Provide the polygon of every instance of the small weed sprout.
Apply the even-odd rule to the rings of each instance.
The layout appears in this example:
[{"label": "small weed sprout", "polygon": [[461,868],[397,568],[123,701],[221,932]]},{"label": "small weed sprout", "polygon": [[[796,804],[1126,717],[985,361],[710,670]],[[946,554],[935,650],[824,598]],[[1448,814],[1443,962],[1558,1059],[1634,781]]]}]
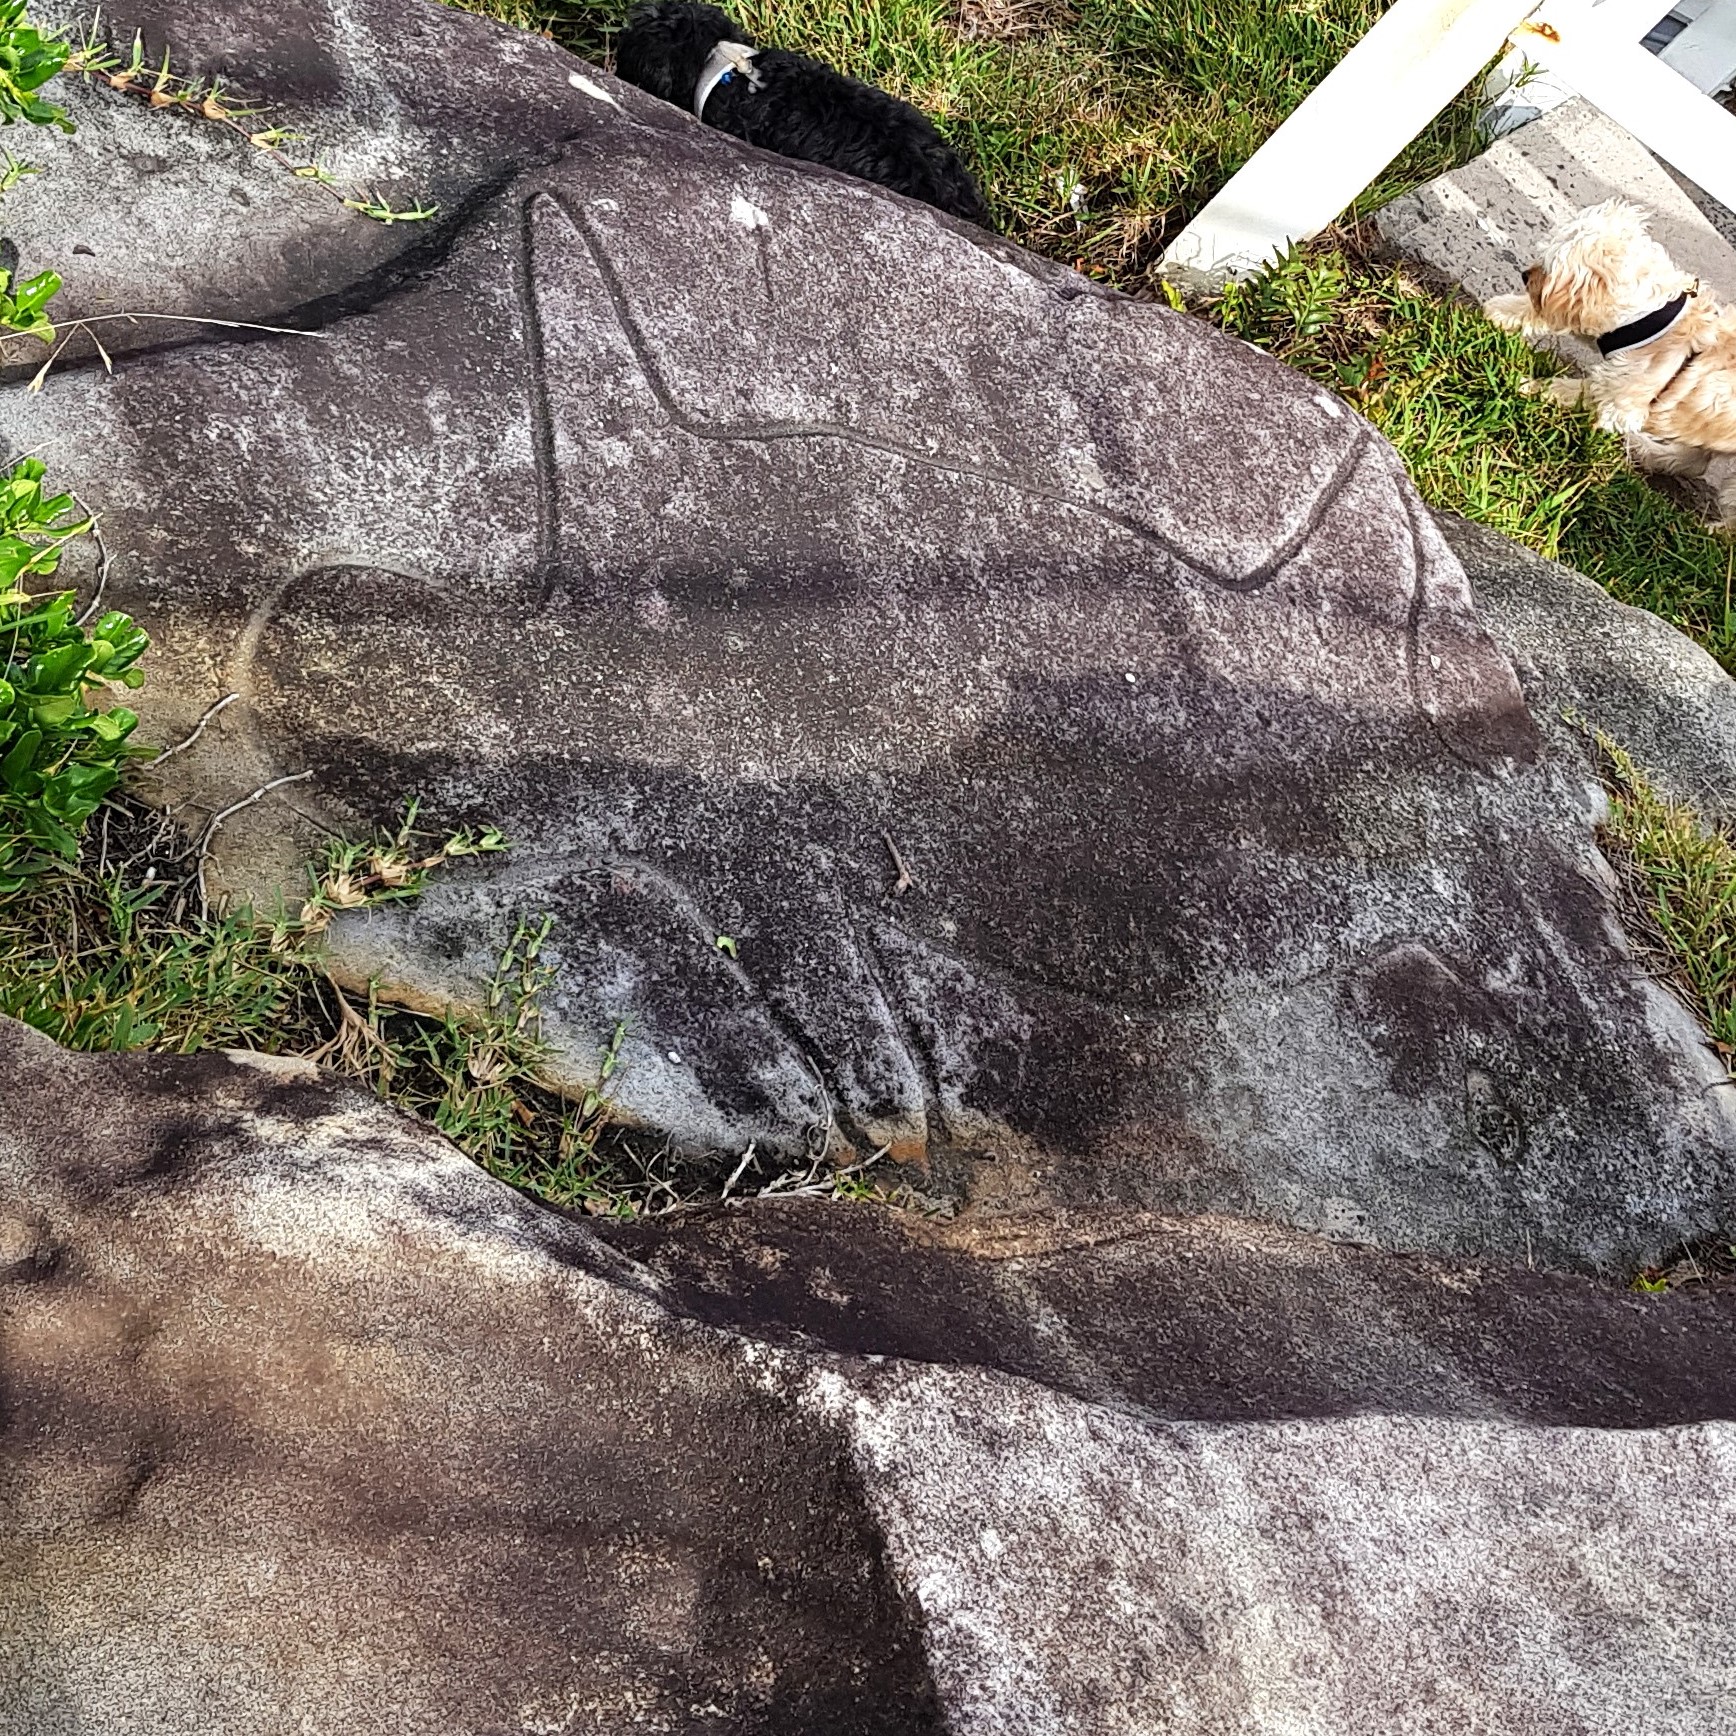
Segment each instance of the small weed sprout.
[{"label": "small weed sprout", "polygon": [[60,290],[63,281],[54,271],[43,271],[13,286],[11,272],[0,267],[0,333],[37,339],[45,344],[53,344],[56,334],[55,327],[45,312],[46,306]]},{"label": "small weed sprout", "polygon": [[1331,255],[1292,246],[1262,273],[1244,280],[1227,282],[1207,307],[1212,319],[1227,331],[1265,348],[1282,348],[1287,358],[1295,365],[1338,320],[1348,281],[1342,263]]},{"label": "small weed sprout", "polygon": [[254,125],[266,115],[264,105],[239,95],[217,78],[207,80],[175,74],[166,48],[159,61],[147,63],[142,37],[136,34],[126,54],[117,53],[102,37],[100,11],[77,46],[66,58],[66,71],[157,109],[171,109],[222,126],[272,158],[295,177],[315,182],[346,208],[381,223],[420,222],[436,216],[437,207],[418,204],[398,209],[371,188],[347,188],[316,160],[300,161],[283,147],[306,141],[287,127]]},{"label": "small weed sprout", "polygon": [[14,190],[24,178],[41,173],[39,169],[34,165],[14,157],[4,145],[0,145],[0,198]]}]

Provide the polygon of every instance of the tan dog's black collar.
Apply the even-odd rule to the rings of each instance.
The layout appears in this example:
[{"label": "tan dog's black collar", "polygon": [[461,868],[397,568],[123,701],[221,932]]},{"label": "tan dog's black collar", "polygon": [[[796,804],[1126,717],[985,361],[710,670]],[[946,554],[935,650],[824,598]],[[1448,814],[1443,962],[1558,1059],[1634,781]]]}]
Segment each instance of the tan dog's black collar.
[{"label": "tan dog's black collar", "polygon": [[1664,334],[1683,316],[1689,299],[1698,289],[1685,291],[1663,306],[1596,338],[1596,344],[1602,356],[1606,358],[1623,351],[1639,347]]}]

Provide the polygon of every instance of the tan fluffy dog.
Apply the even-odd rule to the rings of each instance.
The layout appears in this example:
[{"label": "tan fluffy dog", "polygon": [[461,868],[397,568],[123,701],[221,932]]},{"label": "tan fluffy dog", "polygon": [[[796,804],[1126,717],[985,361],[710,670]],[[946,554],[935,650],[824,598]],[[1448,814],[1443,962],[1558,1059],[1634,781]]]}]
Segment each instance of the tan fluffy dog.
[{"label": "tan fluffy dog", "polygon": [[[1625,435],[1630,456],[1639,469],[1700,477],[1715,456],[1736,453],[1736,308],[1722,311],[1647,233],[1647,213],[1618,197],[1578,213],[1548,236],[1540,261],[1523,272],[1526,294],[1493,298],[1483,308],[1494,324],[1530,337],[1567,333],[1597,343],[1602,358],[1583,379],[1533,380],[1525,389],[1567,406],[1587,400],[1596,407],[1599,426]],[[1735,475],[1719,488],[1719,510],[1726,526],[1736,528]]]}]

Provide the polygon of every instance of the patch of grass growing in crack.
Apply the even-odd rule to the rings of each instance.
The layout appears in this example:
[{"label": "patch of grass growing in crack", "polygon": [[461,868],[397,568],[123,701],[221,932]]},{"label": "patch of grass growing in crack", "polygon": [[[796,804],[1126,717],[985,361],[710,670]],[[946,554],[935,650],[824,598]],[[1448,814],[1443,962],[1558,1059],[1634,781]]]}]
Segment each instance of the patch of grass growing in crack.
[{"label": "patch of grass growing in crack", "polygon": [[1611,807],[1604,839],[1625,878],[1639,921],[1641,943],[1656,966],[1698,1018],[1726,1067],[1736,1072],[1736,837],[1708,824],[1693,811],[1660,796],[1628,754],[1606,736],[1596,738],[1596,748]]},{"label": "patch of grass growing in crack", "polygon": [[[1668,985],[1695,1016],[1731,1079],[1727,1089],[1736,1093],[1736,836],[1705,822],[1697,813],[1660,795],[1631,757],[1606,734],[1588,738],[1609,800],[1609,815],[1600,835],[1604,849],[1621,882],[1624,925],[1650,970]],[[1736,1244],[1727,1232],[1681,1243],[1675,1257],[1637,1273],[1631,1287],[1643,1294],[1657,1294],[1690,1285],[1736,1285]]]},{"label": "patch of grass growing in crack", "polygon": [[200,843],[122,791],[105,802],[75,858],[32,876],[0,905],[0,1009],[74,1050],[188,1053],[235,1048],[314,1060],[362,1082],[392,1105],[435,1126],[492,1175],[563,1209],[631,1217],[760,1193],[887,1199],[872,1174],[881,1156],[838,1170],[824,1149],[799,1160],[683,1153],[615,1122],[609,1095],[627,1030],[619,1024],[600,1060],[598,1087],[573,1098],[551,1088],[540,1006],[552,974],[543,954],[549,922],[523,922],[508,941],[478,1009],[430,1015],[343,988],[329,973],[319,940],[338,913],[418,896],[431,875],[455,859],[506,848],[498,833],[457,833],[437,842],[419,833],[413,804],[398,829],[368,841],[334,843],[310,873],[309,893],[297,908],[264,920],[247,911],[207,914],[199,873]]},{"label": "patch of grass growing in crack", "polygon": [[205,915],[197,875],[197,847],[157,813],[121,794],[106,803],[74,861],[37,875],[0,904],[0,1010],[71,1048],[87,1051],[149,1050],[178,1054],[233,1048],[314,1059],[358,1078],[394,1105],[430,1120],[491,1172],[565,1203],[627,1213],[639,1208],[631,1175],[618,1174],[598,1148],[608,1119],[602,1094],[570,1105],[539,1082],[537,934],[516,936],[478,1018],[430,1017],[346,994],[327,972],[317,941],[336,912],[418,894],[430,874],[452,859],[505,847],[497,834],[457,834],[428,849],[415,833],[413,808],[397,832],[362,844],[337,844],[312,872],[309,894],[297,911],[264,921],[248,911]]}]

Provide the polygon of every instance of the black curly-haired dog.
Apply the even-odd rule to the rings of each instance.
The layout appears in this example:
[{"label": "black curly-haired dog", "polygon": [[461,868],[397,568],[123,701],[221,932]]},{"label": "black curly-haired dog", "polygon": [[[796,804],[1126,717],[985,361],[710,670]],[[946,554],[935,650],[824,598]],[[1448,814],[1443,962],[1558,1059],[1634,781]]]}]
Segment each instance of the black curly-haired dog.
[{"label": "black curly-haired dog", "polygon": [[909,105],[803,54],[760,47],[718,8],[688,0],[652,0],[632,10],[615,47],[617,75],[652,95],[687,108],[703,121],[755,145],[872,181],[987,228],[990,219],[982,194],[961,161],[924,115]]}]

